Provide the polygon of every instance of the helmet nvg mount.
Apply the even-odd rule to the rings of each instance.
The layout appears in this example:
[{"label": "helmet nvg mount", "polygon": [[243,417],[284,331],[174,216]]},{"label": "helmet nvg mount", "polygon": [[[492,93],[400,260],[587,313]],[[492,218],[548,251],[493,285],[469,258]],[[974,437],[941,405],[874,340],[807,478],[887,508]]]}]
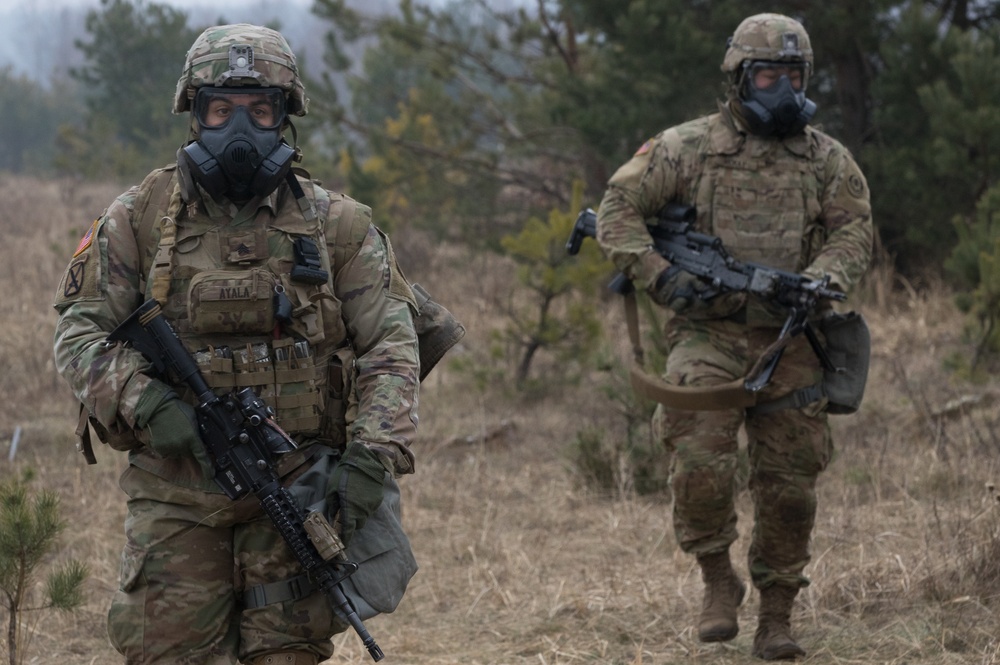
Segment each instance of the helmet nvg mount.
[{"label": "helmet nvg mount", "polygon": [[[763,136],[787,137],[801,132],[815,114],[817,105],[805,96],[808,79],[814,63],[813,52],[808,34],[800,22],[781,14],[765,13],[746,18],[738,27],[728,42],[721,69],[732,77],[742,109],[741,115],[752,133]],[[794,71],[795,82],[790,76],[782,75],[771,85],[760,87],[755,82],[754,72],[762,68]]]},{"label": "helmet nvg mount", "polygon": [[[242,86],[275,87],[284,90],[287,100],[287,112],[292,115],[302,116],[306,114],[308,102],[298,70],[295,56],[284,37],[270,28],[247,24],[235,24],[207,28],[196,40],[188,51],[183,71],[177,85],[172,112],[179,114],[190,110],[196,89],[206,86]],[[240,56],[247,58],[245,62],[240,60]]]},{"label": "helmet nvg mount", "polygon": [[[305,115],[308,103],[293,53],[282,35],[268,28],[246,24],[215,26],[204,31],[188,51],[184,69],[178,82],[173,107],[175,113],[192,112],[192,133],[197,138],[182,149],[183,158],[193,177],[213,197],[228,195],[236,201],[266,195],[275,189],[289,171],[296,151],[281,138],[289,115]],[[268,120],[260,122],[264,113]]]}]

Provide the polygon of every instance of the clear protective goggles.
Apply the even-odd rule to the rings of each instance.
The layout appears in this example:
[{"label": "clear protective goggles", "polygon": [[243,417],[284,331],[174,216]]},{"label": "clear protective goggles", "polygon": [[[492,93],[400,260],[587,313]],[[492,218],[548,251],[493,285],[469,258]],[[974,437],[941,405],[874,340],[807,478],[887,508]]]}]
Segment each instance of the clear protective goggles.
[{"label": "clear protective goggles", "polygon": [[779,82],[782,76],[786,76],[793,89],[797,92],[805,91],[807,87],[810,68],[808,63],[804,61],[771,61],[760,60],[752,61],[745,66],[744,79],[751,88],[758,90],[767,90]]},{"label": "clear protective goggles", "polygon": [[244,88],[202,87],[197,90],[194,100],[193,110],[200,126],[204,128],[224,128],[243,108],[248,119],[259,129],[268,130],[280,127],[286,118],[285,95],[281,88]]}]

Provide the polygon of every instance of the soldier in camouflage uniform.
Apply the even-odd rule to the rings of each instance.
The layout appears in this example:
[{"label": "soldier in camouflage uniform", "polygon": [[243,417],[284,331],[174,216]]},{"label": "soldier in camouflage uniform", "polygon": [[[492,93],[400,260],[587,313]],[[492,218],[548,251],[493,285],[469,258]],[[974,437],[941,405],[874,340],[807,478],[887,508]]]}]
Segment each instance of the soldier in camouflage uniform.
[{"label": "soldier in camouflage uniform", "polygon": [[387,238],[372,224],[370,208],[324,188],[290,168],[299,151],[283,140],[292,115],[305,115],[307,103],[293,53],[280,33],[262,27],[240,24],[208,28],[190,48],[172,107],[175,113],[190,112],[191,140],[179,150],[177,163],[155,172],[116,199],[91,226],[75,251],[55,298],[59,317],[54,343],[57,366],[83,404],[96,430],[115,448],[129,451],[129,465],[119,483],[129,498],[120,583],[109,613],[109,637],[127,663],[174,664],[288,663],[313,665],[332,656],[331,635],[347,628],[321,592],[277,594],[279,601],[248,608],[245,593],[295,577],[302,569],[253,496],[230,502],[211,478],[210,463],[196,429],[191,390],[156,375],[137,350],[106,342],[107,335],[146,299],[155,298],[210,384],[222,392],[251,385],[276,412],[276,420],[299,444],[280,459],[278,471],[288,482],[304,471],[318,448],[335,445],[344,451],[325,492],[339,508],[341,536],[346,543],[382,501],[385,477],[412,473],[419,370],[413,319],[414,295],[396,267]]},{"label": "soldier in camouflage uniform", "polygon": [[[638,149],[634,157],[614,174],[598,211],[597,238],[611,260],[656,302],[672,311],[666,334],[669,352],[663,379],[674,386],[714,386],[743,377],[777,335],[786,313],[742,293],[729,293],[704,301],[697,296],[706,285],[687,273],[670,269],[670,263],[654,250],[644,222],[672,201],[696,206],[698,230],[718,236],[734,257],[817,278],[829,276],[831,288],[847,291],[858,282],[870,262],[873,233],[867,181],[844,145],[809,125],[816,106],[804,96],[814,60],[809,38],[801,23],[779,14],[761,14],[744,19],[731,38],[722,65],[730,86],[718,112],[663,131]],[[729,547],[737,538],[734,498],[738,428],[745,426],[749,442],[750,484],[756,516],[748,556],[750,580],[760,591],[759,622],[752,653],[766,660],[793,659],[805,653],[791,636],[790,613],[798,590],[809,583],[802,573],[810,558],[809,542],[816,511],[815,482],[830,459],[832,445],[823,401],[760,415],[743,410],[693,411],[659,407],[653,425],[673,454],[672,480],[674,529],[681,549],[698,557],[706,589],[698,627],[699,639],[708,642],[732,640],[738,633],[737,612],[747,589],[730,564]],[[803,336],[793,337],[761,401],[817,382],[822,368]]]}]

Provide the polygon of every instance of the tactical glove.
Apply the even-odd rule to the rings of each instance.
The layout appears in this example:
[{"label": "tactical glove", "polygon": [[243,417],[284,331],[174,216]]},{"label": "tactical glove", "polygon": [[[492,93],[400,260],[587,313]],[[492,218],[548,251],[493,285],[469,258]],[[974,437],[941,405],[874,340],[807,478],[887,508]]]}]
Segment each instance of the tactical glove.
[{"label": "tactical glove", "polygon": [[698,308],[706,303],[702,296],[709,287],[703,280],[676,266],[671,266],[661,273],[649,293],[652,299],[658,304],[679,313],[688,310]]},{"label": "tactical glove", "polygon": [[160,456],[166,458],[178,458],[191,455],[196,459],[205,477],[210,478],[214,476],[214,468],[209,458],[208,453],[200,437],[196,415],[193,407],[179,399],[176,393],[161,381],[154,379],[140,397],[135,410],[137,427],[149,430],[149,447]]},{"label": "tactical glove", "polygon": [[335,512],[339,512],[338,521],[341,527],[341,539],[346,546],[356,531],[361,529],[370,517],[378,508],[383,500],[386,469],[376,455],[360,441],[351,441],[331,475],[327,491],[328,503],[336,508]]}]

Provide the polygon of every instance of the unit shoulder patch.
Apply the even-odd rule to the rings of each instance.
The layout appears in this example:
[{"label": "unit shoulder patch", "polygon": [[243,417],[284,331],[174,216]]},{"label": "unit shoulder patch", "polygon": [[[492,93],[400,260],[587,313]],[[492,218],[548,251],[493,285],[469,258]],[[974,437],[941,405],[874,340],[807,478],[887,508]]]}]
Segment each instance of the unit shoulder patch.
[{"label": "unit shoulder patch", "polygon": [[866,194],[866,187],[863,179],[859,174],[853,173],[847,178],[847,184],[848,190],[853,197],[858,198],[863,198]]}]

